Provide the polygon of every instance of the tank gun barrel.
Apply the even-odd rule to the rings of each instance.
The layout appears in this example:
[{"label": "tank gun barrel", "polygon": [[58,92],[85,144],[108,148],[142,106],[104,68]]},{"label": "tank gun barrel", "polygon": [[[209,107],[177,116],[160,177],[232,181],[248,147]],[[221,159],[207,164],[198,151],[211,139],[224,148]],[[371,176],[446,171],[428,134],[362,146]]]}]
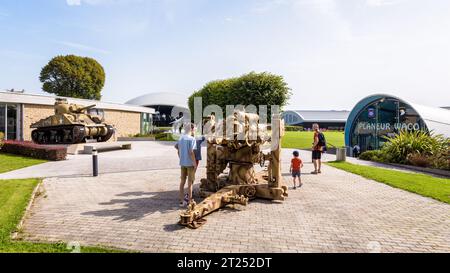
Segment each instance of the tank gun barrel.
[{"label": "tank gun barrel", "polygon": [[83,107],[76,109],[75,113],[76,112],[79,112],[80,113],[93,108],[97,106],[94,104],[92,105],[91,105]]}]

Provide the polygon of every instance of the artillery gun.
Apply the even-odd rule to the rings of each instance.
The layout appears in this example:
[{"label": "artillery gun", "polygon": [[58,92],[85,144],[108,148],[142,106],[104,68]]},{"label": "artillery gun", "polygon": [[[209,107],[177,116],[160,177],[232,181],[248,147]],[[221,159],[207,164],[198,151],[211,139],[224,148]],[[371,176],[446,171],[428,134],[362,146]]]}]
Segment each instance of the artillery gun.
[{"label": "artillery gun", "polygon": [[[266,138],[260,133],[265,129],[263,124],[259,124],[259,115],[247,113],[241,111],[237,111],[224,121],[216,123],[213,115],[209,121],[206,129],[210,132],[207,136],[207,177],[201,180],[200,195],[207,198],[197,205],[194,201],[188,205],[187,210],[181,213],[179,224],[195,229],[207,222],[203,217],[229,204],[236,204],[247,205],[248,201],[257,198],[283,201],[288,196],[287,189],[282,180],[280,159],[281,149],[281,138],[284,133],[284,124],[279,115],[272,115],[272,135]],[[259,173],[255,171],[255,164],[259,164],[262,169]],[[264,153],[262,147],[270,145],[269,151]]]},{"label": "artillery gun", "polygon": [[113,126],[106,124],[102,118],[96,115],[87,114],[86,111],[95,107],[97,105],[84,106],[73,104],[69,104],[66,99],[57,98],[54,106],[55,114],[32,124],[29,128],[35,128],[31,134],[32,139],[35,143],[42,144],[73,144],[85,142],[88,139],[93,139],[99,142],[106,142],[111,138],[114,132]]}]

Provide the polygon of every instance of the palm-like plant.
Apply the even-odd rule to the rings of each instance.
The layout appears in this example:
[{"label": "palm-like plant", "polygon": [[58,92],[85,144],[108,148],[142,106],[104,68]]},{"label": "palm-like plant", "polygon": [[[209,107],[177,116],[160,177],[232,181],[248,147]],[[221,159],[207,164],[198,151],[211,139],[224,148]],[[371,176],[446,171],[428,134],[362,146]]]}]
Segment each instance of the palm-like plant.
[{"label": "palm-like plant", "polygon": [[408,156],[413,155],[420,155],[424,157],[438,157],[447,156],[450,143],[450,139],[440,135],[434,135],[433,131],[431,133],[424,131],[407,131],[405,130],[393,137],[386,137],[387,141],[383,147],[383,152],[389,157],[391,162],[405,164],[408,160]]}]

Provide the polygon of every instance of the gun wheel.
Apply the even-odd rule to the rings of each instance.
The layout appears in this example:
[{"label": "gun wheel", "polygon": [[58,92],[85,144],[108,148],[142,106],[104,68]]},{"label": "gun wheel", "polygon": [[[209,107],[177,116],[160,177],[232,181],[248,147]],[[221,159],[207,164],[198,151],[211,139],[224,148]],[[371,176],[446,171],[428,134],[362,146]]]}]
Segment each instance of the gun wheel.
[{"label": "gun wheel", "polygon": [[256,198],[256,187],[252,186],[242,186],[240,190],[240,194],[245,196],[246,197],[250,199],[252,199]]}]

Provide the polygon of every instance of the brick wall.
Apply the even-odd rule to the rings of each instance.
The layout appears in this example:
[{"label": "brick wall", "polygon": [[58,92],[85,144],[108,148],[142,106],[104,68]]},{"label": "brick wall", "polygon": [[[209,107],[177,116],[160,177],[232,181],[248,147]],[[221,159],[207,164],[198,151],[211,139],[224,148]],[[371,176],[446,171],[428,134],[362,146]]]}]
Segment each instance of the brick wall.
[{"label": "brick wall", "polygon": [[140,129],[141,115],[140,113],[132,112],[128,112],[113,110],[104,110],[105,114],[105,121],[109,124],[113,125],[116,129],[116,137],[126,137],[140,133]]},{"label": "brick wall", "polygon": [[[141,114],[134,112],[129,112],[113,110],[104,110],[105,114],[105,119],[106,123],[113,125],[116,129],[116,137],[125,137],[136,134],[140,133],[140,126]],[[30,125],[42,119],[54,114],[54,110],[53,106],[25,104],[23,111],[23,136],[24,140],[31,140],[31,132]]]},{"label": "brick wall", "polygon": [[24,104],[23,111],[23,136],[24,140],[29,141],[31,140],[31,134],[32,128],[31,130],[30,125],[36,122],[49,116],[54,114],[54,110],[53,106],[42,105]]}]

